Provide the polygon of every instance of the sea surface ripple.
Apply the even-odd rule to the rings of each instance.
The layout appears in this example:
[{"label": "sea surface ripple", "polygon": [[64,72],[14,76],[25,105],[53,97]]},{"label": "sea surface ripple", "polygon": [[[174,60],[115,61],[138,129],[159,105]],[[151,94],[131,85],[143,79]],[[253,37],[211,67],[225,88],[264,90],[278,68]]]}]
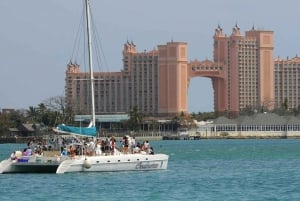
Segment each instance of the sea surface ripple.
[{"label": "sea surface ripple", "polygon": [[[254,140],[211,140],[169,141],[156,141],[150,142],[157,152],[162,152],[169,155],[168,170],[162,171],[122,172],[96,173],[74,173],[58,175],[54,174],[6,174],[0,175],[0,201],[7,201],[17,200],[22,201],[33,201],[92,200],[129,200],[133,201],[152,200],[198,200],[231,201],[235,200],[251,201],[284,200],[289,201],[300,200],[300,173],[299,169],[300,163],[300,139],[283,139],[269,140],[256,139]],[[26,146],[21,144],[0,144],[0,160],[6,159],[16,147]]]}]

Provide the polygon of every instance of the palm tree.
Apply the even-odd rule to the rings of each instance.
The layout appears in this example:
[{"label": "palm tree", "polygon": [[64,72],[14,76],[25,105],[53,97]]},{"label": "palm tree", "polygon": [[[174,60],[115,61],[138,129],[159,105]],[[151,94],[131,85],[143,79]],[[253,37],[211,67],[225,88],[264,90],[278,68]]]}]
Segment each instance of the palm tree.
[{"label": "palm tree", "polygon": [[36,120],[37,120],[38,112],[36,108],[32,106],[31,105],[27,111],[26,110],[27,116],[30,120],[33,124]]},{"label": "palm tree", "polygon": [[283,109],[286,111],[288,110],[288,100],[289,99],[285,98],[283,103],[282,104]]},{"label": "palm tree", "polygon": [[37,111],[38,109],[39,114],[43,114],[47,112],[47,108],[45,104],[44,103],[40,103],[38,106]]},{"label": "palm tree", "polygon": [[130,110],[129,114],[129,118],[128,122],[129,120],[130,129],[134,131],[139,131],[142,123],[143,121],[143,117],[144,115],[139,111],[138,110],[137,106],[135,106]]}]

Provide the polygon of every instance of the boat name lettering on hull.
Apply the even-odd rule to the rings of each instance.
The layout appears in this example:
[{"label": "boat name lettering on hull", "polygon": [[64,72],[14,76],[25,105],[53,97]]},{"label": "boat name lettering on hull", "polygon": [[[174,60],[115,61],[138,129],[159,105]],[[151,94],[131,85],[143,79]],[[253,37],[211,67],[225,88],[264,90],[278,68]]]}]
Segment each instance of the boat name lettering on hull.
[{"label": "boat name lettering on hull", "polygon": [[157,163],[142,162],[140,162],[136,165],[136,169],[151,169],[158,168],[159,164]]}]

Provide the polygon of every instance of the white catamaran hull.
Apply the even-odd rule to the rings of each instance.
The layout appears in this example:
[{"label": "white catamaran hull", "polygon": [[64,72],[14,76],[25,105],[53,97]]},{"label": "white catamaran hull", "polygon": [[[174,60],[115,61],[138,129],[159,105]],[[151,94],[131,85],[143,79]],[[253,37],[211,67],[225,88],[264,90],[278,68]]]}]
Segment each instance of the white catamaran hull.
[{"label": "white catamaran hull", "polygon": [[21,160],[20,159],[16,160],[7,159],[0,162],[0,174],[11,173],[56,173],[56,171],[62,159],[61,157],[37,157],[33,156],[31,157],[27,157]]},{"label": "white catamaran hull", "polygon": [[56,173],[61,174],[71,172],[102,172],[125,171],[134,171],[157,170],[162,170],[167,169],[168,161],[168,155],[162,154],[149,155],[141,154],[123,154],[119,155],[99,156],[78,156],[73,159],[69,159],[65,160],[61,163],[57,169]]}]

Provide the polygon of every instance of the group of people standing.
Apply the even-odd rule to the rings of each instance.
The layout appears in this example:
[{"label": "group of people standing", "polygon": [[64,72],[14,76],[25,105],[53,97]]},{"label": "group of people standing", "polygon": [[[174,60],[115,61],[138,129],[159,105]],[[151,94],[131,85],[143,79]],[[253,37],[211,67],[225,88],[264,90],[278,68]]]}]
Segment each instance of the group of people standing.
[{"label": "group of people standing", "polygon": [[35,143],[32,141],[31,141],[27,143],[27,147],[22,150],[24,151],[13,151],[10,156],[11,160],[15,160],[22,157],[26,156],[39,155],[43,155],[43,150],[40,142],[36,143]]},{"label": "group of people standing", "polygon": [[116,152],[115,148],[116,150],[116,139],[113,137],[109,139],[107,137],[104,141],[104,139],[98,139],[94,150],[95,150],[95,154],[97,155],[101,155],[103,154],[108,155],[112,155]]},{"label": "group of people standing", "polygon": [[149,141],[147,140],[142,143],[138,142],[136,143],[135,137],[125,136],[124,136],[121,141],[122,151],[125,153],[137,153],[150,154],[154,154],[153,148],[150,145]]},{"label": "group of people standing", "polygon": [[108,138],[102,139],[98,139],[95,141],[85,142],[82,148],[78,148],[80,147],[74,145],[70,145],[68,149],[66,147],[62,150],[61,155],[69,155],[73,156],[81,154],[93,156],[96,155],[113,155],[121,153],[127,154],[131,153],[154,154],[153,149],[150,145],[149,141],[147,140],[142,143],[138,142],[136,143],[135,137],[131,137],[127,135],[122,138],[120,142],[120,146],[117,146],[117,142],[115,138],[115,137]]}]

